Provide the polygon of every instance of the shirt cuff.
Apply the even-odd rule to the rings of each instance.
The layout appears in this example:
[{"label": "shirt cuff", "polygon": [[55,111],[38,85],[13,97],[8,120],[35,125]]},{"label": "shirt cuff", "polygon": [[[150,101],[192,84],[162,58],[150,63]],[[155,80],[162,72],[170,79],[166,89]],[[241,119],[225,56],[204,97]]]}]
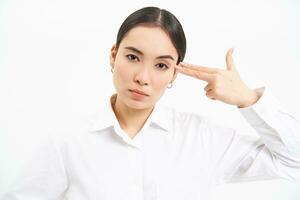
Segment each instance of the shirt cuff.
[{"label": "shirt cuff", "polygon": [[269,124],[273,124],[274,122],[273,121],[274,117],[278,111],[283,110],[278,100],[274,97],[269,89],[265,87],[259,87],[261,88],[256,88],[255,91],[259,93],[260,97],[258,101],[254,104],[248,107],[242,108],[238,108],[238,109],[245,119],[252,125],[259,125],[263,123],[269,122]]}]

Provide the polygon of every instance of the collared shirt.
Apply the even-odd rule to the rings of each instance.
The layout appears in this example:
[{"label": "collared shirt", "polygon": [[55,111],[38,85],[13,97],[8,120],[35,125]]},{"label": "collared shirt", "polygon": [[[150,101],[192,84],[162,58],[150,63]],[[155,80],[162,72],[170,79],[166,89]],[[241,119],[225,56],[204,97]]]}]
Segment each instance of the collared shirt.
[{"label": "collared shirt", "polygon": [[293,116],[283,109],[268,89],[264,87],[256,89],[262,96],[254,105],[244,108],[239,108],[240,113],[259,134],[259,138],[239,134],[235,129],[221,126],[203,115],[185,112],[179,112],[172,108],[162,106],[157,104],[139,133],[132,139],[122,130],[114,113],[109,100],[106,109],[100,111],[93,119],[89,130],[83,131],[58,138],[54,137],[39,151],[39,155],[25,168],[22,174],[17,180],[13,190],[1,199],[4,200],[44,200],[48,199],[55,200],[61,199],[76,200],[183,200],[210,199],[211,190],[215,185],[232,182],[279,178],[292,180],[300,178],[300,123]]}]

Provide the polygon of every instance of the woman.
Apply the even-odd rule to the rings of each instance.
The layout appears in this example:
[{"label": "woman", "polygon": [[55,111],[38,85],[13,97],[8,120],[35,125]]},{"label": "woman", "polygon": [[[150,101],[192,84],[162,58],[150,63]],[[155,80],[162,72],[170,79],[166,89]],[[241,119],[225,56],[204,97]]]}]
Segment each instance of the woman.
[{"label": "woman", "polygon": [[[105,110],[101,110],[94,119],[88,131],[70,135],[63,139],[58,140],[54,138],[40,151],[40,155],[24,171],[16,183],[15,189],[2,199],[67,199],[78,200],[87,199],[91,200],[150,199],[209,199],[212,186],[224,183],[276,178],[295,179],[300,178],[300,125],[298,121],[279,106],[267,89],[263,87],[253,90],[247,87],[240,78],[232,57],[233,48],[226,53],[227,70],[212,68],[183,63],[186,47],[185,36],[179,21],[170,12],[154,7],[147,7],[136,11],[127,17],[121,26],[116,41],[111,50],[110,62],[116,94],[112,95]],[[207,97],[237,106],[243,116],[260,136],[259,140],[239,136],[235,130],[217,125],[203,116],[189,113],[178,112],[171,108],[165,108],[156,104],[167,88],[171,88],[178,72],[207,82],[205,89]]]}]

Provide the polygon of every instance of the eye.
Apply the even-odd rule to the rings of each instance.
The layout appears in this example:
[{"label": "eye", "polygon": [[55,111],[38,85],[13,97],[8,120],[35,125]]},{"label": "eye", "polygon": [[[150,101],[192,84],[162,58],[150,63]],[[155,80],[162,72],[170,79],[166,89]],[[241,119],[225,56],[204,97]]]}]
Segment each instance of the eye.
[{"label": "eye", "polygon": [[139,61],[139,58],[136,56],[132,54],[129,54],[125,56],[131,61]]},{"label": "eye", "polygon": [[166,64],[162,63],[158,63],[157,66],[160,70],[165,70],[169,68]]}]

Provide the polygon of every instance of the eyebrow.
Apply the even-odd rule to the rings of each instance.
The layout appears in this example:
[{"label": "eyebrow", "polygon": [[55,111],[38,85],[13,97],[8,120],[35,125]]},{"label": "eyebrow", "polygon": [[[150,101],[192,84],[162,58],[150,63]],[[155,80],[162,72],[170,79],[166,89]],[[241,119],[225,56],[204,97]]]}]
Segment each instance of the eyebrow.
[{"label": "eyebrow", "polygon": [[[128,47],[125,47],[125,49],[128,49],[133,51],[141,55],[144,55],[143,52],[134,47],[130,46],[126,46]],[[165,59],[163,58],[167,59],[176,60],[170,55],[162,55],[155,58],[160,59]]]}]

